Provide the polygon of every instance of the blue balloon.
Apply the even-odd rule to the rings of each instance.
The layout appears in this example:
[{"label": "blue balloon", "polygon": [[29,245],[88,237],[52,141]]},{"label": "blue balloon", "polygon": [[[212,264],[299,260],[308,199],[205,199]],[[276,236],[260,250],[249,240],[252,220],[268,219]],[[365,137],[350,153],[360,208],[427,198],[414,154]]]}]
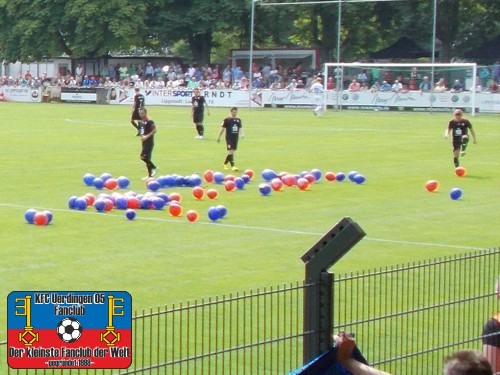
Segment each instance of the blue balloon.
[{"label": "blue balloon", "polygon": [[95,178],[95,176],[89,173],[88,173],[83,176],[83,182],[88,186],[92,186],[92,184]]},{"label": "blue balloon", "polygon": [[155,195],[160,198],[166,203],[167,203],[169,202],[169,198],[167,194],[162,192],[158,193]]},{"label": "blue balloon", "polygon": [[135,210],[131,209],[127,209],[126,213],[125,214],[126,218],[129,220],[134,220],[136,216],[136,214]]},{"label": "blue balloon", "polygon": [[104,181],[100,178],[95,178],[93,181],[93,186],[97,189],[103,189],[104,187]]},{"label": "blue balloon", "polygon": [[274,171],[270,169],[264,169],[261,174],[262,178],[266,181],[269,182],[273,179],[279,176],[278,175],[275,171]]},{"label": "blue balloon", "polygon": [[167,177],[165,176],[159,176],[157,179],[157,180],[160,185],[160,187],[167,187],[167,183],[166,181]]},{"label": "blue balloon", "polygon": [[126,209],[128,206],[128,202],[126,198],[124,197],[118,197],[114,199],[114,203],[116,208],[122,210]]},{"label": "blue balloon", "polygon": [[160,188],[160,183],[158,181],[154,180],[152,181],[151,181],[147,184],[147,188],[152,191],[155,192],[159,190]]},{"label": "blue balloon", "polygon": [[145,197],[140,200],[140,204],[142,209],[150,209],[152,204],[151,200]]},{"label": "blue balloon", "polygon": [[68,207],[71,209],[76,209],[76,203],[75,205],[76,199],[79,197],[77,196],[72,196],[68,201]]},{"label": "blue balloon", "polygon": [[320,180],[322,176],[322,172],[318,169],[313,169],[311,172],[311,173],[314,177],[316,182]]},{"label": "blue balloon", "polygon": [[239,190],[243,190],[245,187],[245,183],[244,179],[240,177],[236,177],[234,180],[236,187]]},{"label": "blue balloon", "polygon": [[106,206],[105,200],[99,198],[94,202],[94,206],[97,211],[99,212],[103,212],[105,210]]},{"label": "blue balloon", "polygon": [[217,221],[220,217],[220,212],[218,208],[214,206],[211,206],[208,211],[208,216],[211,221]]},{"label": "blue balloon", "polygon": [[105,182],[110,178],[112,178],[112,175],[109,173],[103,173],[102,175],[101,173],[100,179],[104,182]]},{"label": "blue balloon", "polygon": [[353,182],[354,182],[354,177],[360,172],[355,171],[351,171],[348,175],[348,179]]},{"label": "blue balloon", "polygon": [[345,174],[341,172],[338,172],[336,175],[336,181],[341,182],[345,180]]},{"label": "blue balloon", "polygon": [[162,198],[158,197],[154,197],[150,200],[152,201],[152,205],[154,209],[159,210],[163,209],[165,207],[166,203]]},{"label": "blue balloon", "polygon": [[85,198],[79,197],[75,200],[75,208],[79,210],[86,210],[87,206],[87,202]]},{"label": "blue balloon", "polygon": [[353,177],[353,181],[357,184],[363,184],[366,180],[366,179],[363,175],[358,173],[359,174],[357,174]]},{"label": "blue balloon", "polygon": [[32,224],[34,223],[34,218],[38,211],[34,209],[29,209],[25,212],[24,217],[27,223]]},{"label": "blue balloon", "polygon": [[199,175],[195,174],[194,174],[189,177],[187,182],[189,187],[193,187],[200,186],[202,183],[202,179]]},{"label": "blue balloon", "polygon": [[176,178],[174,176],[168,175],[164,177],[164,182],[166,187],[172,187],[176,186]]},{"label": "blue balloon", "polygon": [[450,198],[453,200],[457,200],[461,198],[462,196],[462,190],[459,188],[453,188],[450,192]]},{"label": "blue balloon", "polygon": [[120,176],[117,180],[119,188],[124,189],[128,188],[129,184],[130,186],[130,179],[124,176]]},{"label": "blue balloon", "polygon": [[222,205],[218,205],[217,207],[216,205],[216,208],[219,212],[219,216],[221,219],[225,217],[227,214],[227,209],[226,207]]},{"label": "blue balloon", "polygon": [[50,224],[51,223],[53,219],[53,215],[51,211],[47,210],[44,210],[43,213],[47,218],[47,224]]},{"label": "blue balloon", "polygon": [[242,178],[245,184],[246,184],[250,183],[251,179],[250,176],[246,175],[248,174],[244,174],[241,176],[241,180]]},{"label": "blue balloon", "polygon": [[265,183],[261,183],[259,186],[259,190],[262,195],[265,196],[269,195],[271,193],[272,189],[269,185]]},{"label": "blue balloon", "polygon": [[176,186],[181,187],[187,186],[187,184],[188,178],[183,176],[176,176]]},{"label": "blue balloon", "polygon": [[213,181],[217,184],[222,184],[224,181],[225,177],[223,173],[221,172],[214,172],[213,177]]}]

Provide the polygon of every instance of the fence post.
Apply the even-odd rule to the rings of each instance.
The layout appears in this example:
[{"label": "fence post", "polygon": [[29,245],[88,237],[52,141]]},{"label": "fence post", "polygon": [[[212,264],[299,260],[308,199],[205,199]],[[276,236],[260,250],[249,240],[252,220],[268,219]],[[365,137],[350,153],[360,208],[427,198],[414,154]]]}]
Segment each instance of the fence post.
[{"label": "fence post", "polygon": [[304,323],[303,358],[304,365],[332,346],[333,302],[332,294],[333,288],[333,276],[328,271],[335,263],[363,238],[366,234],[359,225],[348,217],[344,217],[314,245],[302,255],[301,259],[305,264],[305,279],[307,286],[304,291],[304,309],[303,313]]}]

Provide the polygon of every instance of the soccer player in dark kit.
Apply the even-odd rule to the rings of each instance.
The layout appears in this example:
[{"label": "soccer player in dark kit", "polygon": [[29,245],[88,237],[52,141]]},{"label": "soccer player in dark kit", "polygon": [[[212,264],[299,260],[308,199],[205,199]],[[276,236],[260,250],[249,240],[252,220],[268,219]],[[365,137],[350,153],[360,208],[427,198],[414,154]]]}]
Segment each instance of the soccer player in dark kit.
[{"label": "soccer player in dark kit", "polygon": [[207,106],[207,115],[210,115],[208,105],[205,97],[200,95],[200,89],[197,87],[193,89],[192,104],[192,118],[196,128],[197,134],[196,139],[204,139],[204,127],[203,123],[204,117],[204,107]]},{"label": "soccer player in dark kit", "polygon": [[236,116],[238,111],[237,107],[231,107],[231,115],[223,120],[217,139],[218,144],[222,135],[225,131],[226,146],[228,153],[224,162],[224,169],[229,169],[229,163],[233,171],[238,171],[238,169],[234,163],[234,153],[237,149],[238,141],[240,137],[242,138],[244,137],[242,128],[242,124],[241,119]]},{"label": "soccer player in dark kit", "polygon": [[152,177],[158,172],[159,168],[155,166],[151,159],[154,146],[154,136],[157,130],[154,121],[148,117],[146,108],[141,108],[139,112],[141,120],[139,122],[139,134],[141,138],[142,148],[140,156],[140,159],[145,162],[147,169],[148,175],[142,179],[145,180],[150,177]]},{"label": "soccer player in dark kit", "polygon": [[136,123],[136,120],[141,120],[140,114],[139,111],[141,108],[145,107],[145,99],[144,95],[140,93],[140,88],[136,86],[135,91],[134,100],[133,100],[131,116],[131,124],[136,128],[138,132],[138,133],[135,135],[140,136],[139,129],[139,123]]},{"label": "soccer player in dark kit", "polygon": [[469,141],[468,131],[470,130],[473,139],[473,143],[476,144],[477,142],[475,133],[469,120],[463,117],[462,114],[463,114],[461,109],[456,109],[454,112],[454,117],[450,120],[447,128],[445,132],[445,138],[449,138],[448,137],[451,131],[452,135],[452,139],[453,159],[455,167],[459,167],[459,156],[464,156],[466,152],[467,145]]}]

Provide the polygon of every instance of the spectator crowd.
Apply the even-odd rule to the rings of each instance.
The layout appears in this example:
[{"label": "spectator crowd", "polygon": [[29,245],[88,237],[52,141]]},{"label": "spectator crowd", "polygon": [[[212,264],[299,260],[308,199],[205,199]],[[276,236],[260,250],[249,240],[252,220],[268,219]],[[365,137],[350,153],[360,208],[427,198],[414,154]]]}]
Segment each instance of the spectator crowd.
[{"label": "spectator crowd", "polygon": [[[125,64],[103,65],[98,74],[86,74],[82,63],[78,64],[73,72],[65,72],[49,78],[45,72],[39,77],[33,76],[28,69],[19,77],[5,76],[0,78],[0,86],[20,86],[36,88],[46,85],[64,87],[135,87],[155,89],[192,89],[196,87],[203,89],[225,89],[242,90],[250,88],[250,79],[252,88],[279,90],[292,90],[309,89],[315,77],[322,77],[322,71],[305,72],[300,62],[291,67],[267,64],[260,66],[253,62],[251,72],[244,71],[241,65],[232,66],[228,65],[224,68],[219,65],[206,65],[202,66],[195,64],[184,66],[175,62],[164,66],[149,64]],[[381,68],[361,69],[356,74],[348,73],[337,67],[332,75],[328,78],[325,89],[333,90],[339,87],[343,90],[353,91],[388,92],[406,92],[410,91],[431,92],[459,92],[473,89],[465,87],[464,78],[455,78],[449,84],[442,76],[433,84],[428,75],[417,74],[416,67],[405,75]],[[485,66],[478,69],[477,90],[495,93],[500,93],[500,61],[492,66]]]}]

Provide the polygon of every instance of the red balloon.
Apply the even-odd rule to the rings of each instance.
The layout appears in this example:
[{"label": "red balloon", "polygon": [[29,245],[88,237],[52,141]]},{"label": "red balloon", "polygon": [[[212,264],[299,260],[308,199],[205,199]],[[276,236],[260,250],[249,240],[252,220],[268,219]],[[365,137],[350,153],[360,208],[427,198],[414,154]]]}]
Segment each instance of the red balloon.
[{"label": "red balloon", "polygon": [[134,196],[131,196],[127,197],[127,204],[128,208],[134,209],[138,209],[141,207],[140,202],[138,198]]},{"label": "red balloon", "polygon": [[213,173],[215,173],[211,170],[207,170],[206,172],[205,170],[204,177],[205,181],[210,183],[213,182]]},{"label": "red balloon", "polygon": [[288,174],[283,177],[283,181],[285,185],[290,187],[295,185],[296,183],[296,177],[294,175]]},{"label": "red balloon", "polygon": [[235,182],[232,180],[227,180],[224,185],[226,190],[226,191],[230,192],[235,190],[236,186]]},{"label": "red balloon", "polygon": [[216,199],[218,196],[218,191],[215,189],[209,189],[207,192],[207,197],[210,199]]},{"label": "red balloon", "polygon": [[313,175],[309,173],[306,174],[302,177],[306,179],[307,179],[309,183],[310,184],[314,183],[316,179],[315,179],[314,175]]},{"label": "red balloon", "polygon": [[205,191],[202,187],[194,187],[192,191],[193,196],[198,200],[200,200],[204,197]]},{"label": "red balloon", "polygon": [[329,172],[325,173],[325,179],[328,181],[335,181],[336,177],[334,173],[332,172]]},{"label": "red balloon", "polygon": [[106,180],[105,184],[105,188],[109,190],[113,190],[117,188],[118,184],[117,180],[113,178],[110,178]]},{"label": "red balloon", "polygon": [[463,167],[457,167],[455,170],[455,174],[460,177],[462,177],[466,175],[466,169]]},{"label": "red balloon", "polygon": [[272,189],[276,191],[282,191],[284,186],[284,184],[280,178],[274,178],[273,180],[272,178],[271,185]]},{"label": "red balloon", "polygon": [[174,192],[172,193],[167,197],[169,197],[169,201],[175,201],[180,202],[181,200],[181,195],[178,193]]},{"label": "red balloon", "polygon": [[429,180],[426,184],[425,186],[427,191],[432,192],[436,192],[439,187],[439,182],[435,180]]},{"label": "red balloon", "polygon": [[92,206],[94,204],[95,200],[95,196],[91,193],[86,193],[88,194],[85,194],[84,198],[86,199],[87,203],[88,206]]},{"label": "red balloon", "polygon": [[43,226],[47,224],[48,222],[48,218],[45,213],[41,212],[37,212],[34,217],[34,223],[39,226]]},{"label": "red balloon", "polygon": [[297,185],[300,190],[306,190],[308,189],[310,185],[309,181],[305,178],[302,177],[297,179]]},{"label": "red balloon", "polygon": [[110,211],[114,208],[114,204],[113,201],[109,199],[105,199],[104,202],[105,200],[105,211]]},{"label": "red balloon", "polygon": [[188,210],[186,214],[186,219],[187,217],[188,221],[193,222],[197,221],[199,216],[197,212],[198,211],[192,210]]},{"label": "red balloon", "polygon": [[181,208],[180,204],[172,204],[172,202],[169,206],[169,212],[172,216],[176,217],[181,215],[182,211],[182,206]]},{"label": "red balloon", "polygon": [[253,179],[254,175],[254,171],[250,169],[246,169],[243,173],[249,176],[251,180]]}]

